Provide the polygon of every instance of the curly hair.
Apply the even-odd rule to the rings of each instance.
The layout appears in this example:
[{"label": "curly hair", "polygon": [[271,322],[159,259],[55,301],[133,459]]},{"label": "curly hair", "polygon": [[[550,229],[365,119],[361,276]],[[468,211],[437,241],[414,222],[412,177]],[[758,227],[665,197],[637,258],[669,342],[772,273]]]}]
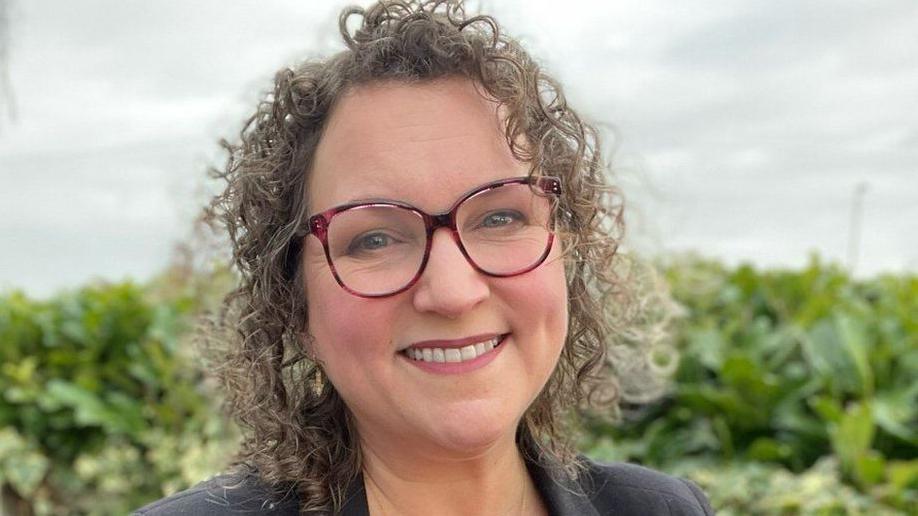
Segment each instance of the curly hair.
[{"label": "curly hair", "polygon": [[[214,172],[227,186],[212,202],[207,213],[228,230],[239,280],[204,339],[231,416],[241,425],[244,438],[235,464],[254,468],[265,482],[298,493],[303,511],[340,509],[345,487],[359,474],[362,461],[353,419],[339,394],[304,350],[303,339],[309,328],[300,259],[302,240],[298,235],[308,213],[306,189],[315,152],[333,107],[347,90],[382,81],[418,82],[453,77],[468,78],[505,111],[505,139],[515,157],[531,165],[531,172],[560,176],[564,185],[558,226],[563,240],[570,320],[568,333],[559,362],[541,393],[525,413],[517,431],[517,445],[526,456],[574,477],[582,467],[574,445],[577,415],[590,406],[614,415],[620,399],[639,398],[656,388],[646,347],[633,345],[646,337],[637,329],[647,316],[633,294],[634,283],[627,259],[618,251],[624,228],[620,193],[607,179],[597,130],[570,108],[558,82],[543,71],[517,41],[503,34],[494,17],[467,14],[460,0],[382,0],[368,8],[348,7],[340,14],[339,27],[346,49],[326,59],[315,59],[277,72],[273,91],[264,97],[241,131],[239,143],[220,142],[229,154],[225,168]],[[351,30],[355,17],[361,22]]]}]

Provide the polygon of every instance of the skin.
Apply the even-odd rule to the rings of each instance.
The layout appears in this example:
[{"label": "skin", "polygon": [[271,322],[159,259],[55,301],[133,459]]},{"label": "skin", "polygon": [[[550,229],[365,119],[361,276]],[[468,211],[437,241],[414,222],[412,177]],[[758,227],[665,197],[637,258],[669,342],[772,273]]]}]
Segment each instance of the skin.
[{"label": "skin", "polygon": [[[388,298],[366,299],[349,294],[334,281],[317,237],[306,237],[303,260],[313,351],[354,416],[364,457],[364,476],[369,505],[374,514],[538,514],[544,510],[513,439],[523,413],[540,392],[557,363],[566,335],[568,322],[566,281],[557,240],[546,263],[529,273],[509,278],[491,278],[475,272],[444,228],[435,232],[429,263],[419,281],[407,291]],[[360,199],[385,198],[407,202],[432,214],[447,210],[464,192],[492,180],[528,175],[528,165],[514,159],[505,141],[497,106],[481,96],[470,81],[454,78],[416,84],[380,83],[353,89],[336,106],[318,148],[309,183],[307,202],[312,213]],[[510,332],[502,352],[484,368],[458,375],[436,375],[421,370],[396,351],[410,344],[429,339],[455,339],[484,334]]]}]

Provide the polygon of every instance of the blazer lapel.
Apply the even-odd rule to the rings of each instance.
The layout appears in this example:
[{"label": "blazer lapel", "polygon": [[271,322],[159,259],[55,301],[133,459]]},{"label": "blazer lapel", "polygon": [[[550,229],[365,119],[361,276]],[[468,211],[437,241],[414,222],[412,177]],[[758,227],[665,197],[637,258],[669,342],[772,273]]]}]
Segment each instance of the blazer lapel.
[{"label": "blazer lapel", "polygon": [[[599,516],[597,511],[579,484],[564,479],[562,474],[553,475],[550,471],[535,463],[527,461],[527,467],[539,492],[549,511],[550,516]],[[366,496],[362,474],[358,474],[348,487],[345,497],[345,502],[339,515],[343,516],[370,516]]]},{"label": "blazer lapel", "polygon": [[579,484],[565,478],[563,473],[552,474],[552,472],[537,463],[527,461],[527,467],[540,494],[548,509],[550,516],[599,516],[598,512]]}]

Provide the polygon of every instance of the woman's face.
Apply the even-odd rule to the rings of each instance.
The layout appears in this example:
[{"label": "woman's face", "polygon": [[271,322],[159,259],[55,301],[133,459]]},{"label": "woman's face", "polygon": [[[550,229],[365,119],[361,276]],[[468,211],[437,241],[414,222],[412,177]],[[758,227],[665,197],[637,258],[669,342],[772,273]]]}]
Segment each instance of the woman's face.
[{"label": "woman's face", "polygon": [[[467,456],[485,451],[498,442],[511,442],[521,416],[543,387],[556,364],[565,339],[568,323],[566,282],[557,239],[546,262],[532,271],[515,277],[497,278],[478,274],[466,260],[446,228],[435,231],[428,265],[419,280],[409,290],[390,297],[371,299],[354,296],[338,285],[329,268],[320,241],[314,236],[306,236],[304,262],[310,333],[327,375],[353,413],[363,445],[432,457]],[[406,202],[429,213],[446,212],[463,193],[490,181],[527,175],[529,167],[513,158],[505,140],[495,105],[483,99],[468,80],[450,79],[418,84],[386,83],[360,87],[346,95],[336,106],[319,145],[309,183],[308,203],[312,214],[355,200],[388,199]],[[488,361],[471,371],[434,372],[421,366],[399,350],[424,341],[482,340],[507,335]]]}]

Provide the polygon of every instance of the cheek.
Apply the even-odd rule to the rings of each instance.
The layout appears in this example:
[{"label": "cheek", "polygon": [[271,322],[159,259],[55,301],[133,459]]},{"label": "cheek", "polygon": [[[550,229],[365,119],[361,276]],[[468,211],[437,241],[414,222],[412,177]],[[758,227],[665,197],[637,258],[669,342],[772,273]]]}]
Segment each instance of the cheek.
[{"label": "cheek", "polygon": [[521,332],[539,339],[545,352],[557,357],[564,344],[568,328],[568,319],[567,286],[563,259],[550,259],[538,269],[517,278],[507,284],[505,301],[515,315],[515,324]]},{"label": "cheek", "polygon": [[546,332],[550,334],[554,345],[553,352],[557,358],[566,340],[569,322],[568,303],[568,294],[564,263],[561,259],[551,262],[546,268],[546,277],[544,281],[544,297],[541,302],[541,308],[547,312]]},{"label": "cheek", "polygon": [[536,270],[537,274],[539,291],[532,294],[536,297],[541,298],[541,306],[558,317],[553,318],[563,321],[564,333],[566,333],[568,316],[568,293],[566,275],[566,263],[561,254],[561,243],[556,241],[551,253],[543,266]]},{"label": "cheek", "polygon": [[388,317],[384,303],[378,303],[349,294],[338,285],[328,270],[307,267],[305,277],[308,308],[308,327],[314,343],[315,351],[329,376],[334,380],[336,376],[350,376],[358,373],[355,369],[379,356],[380,352],[388,348],[391,337],[386,330]]}]

